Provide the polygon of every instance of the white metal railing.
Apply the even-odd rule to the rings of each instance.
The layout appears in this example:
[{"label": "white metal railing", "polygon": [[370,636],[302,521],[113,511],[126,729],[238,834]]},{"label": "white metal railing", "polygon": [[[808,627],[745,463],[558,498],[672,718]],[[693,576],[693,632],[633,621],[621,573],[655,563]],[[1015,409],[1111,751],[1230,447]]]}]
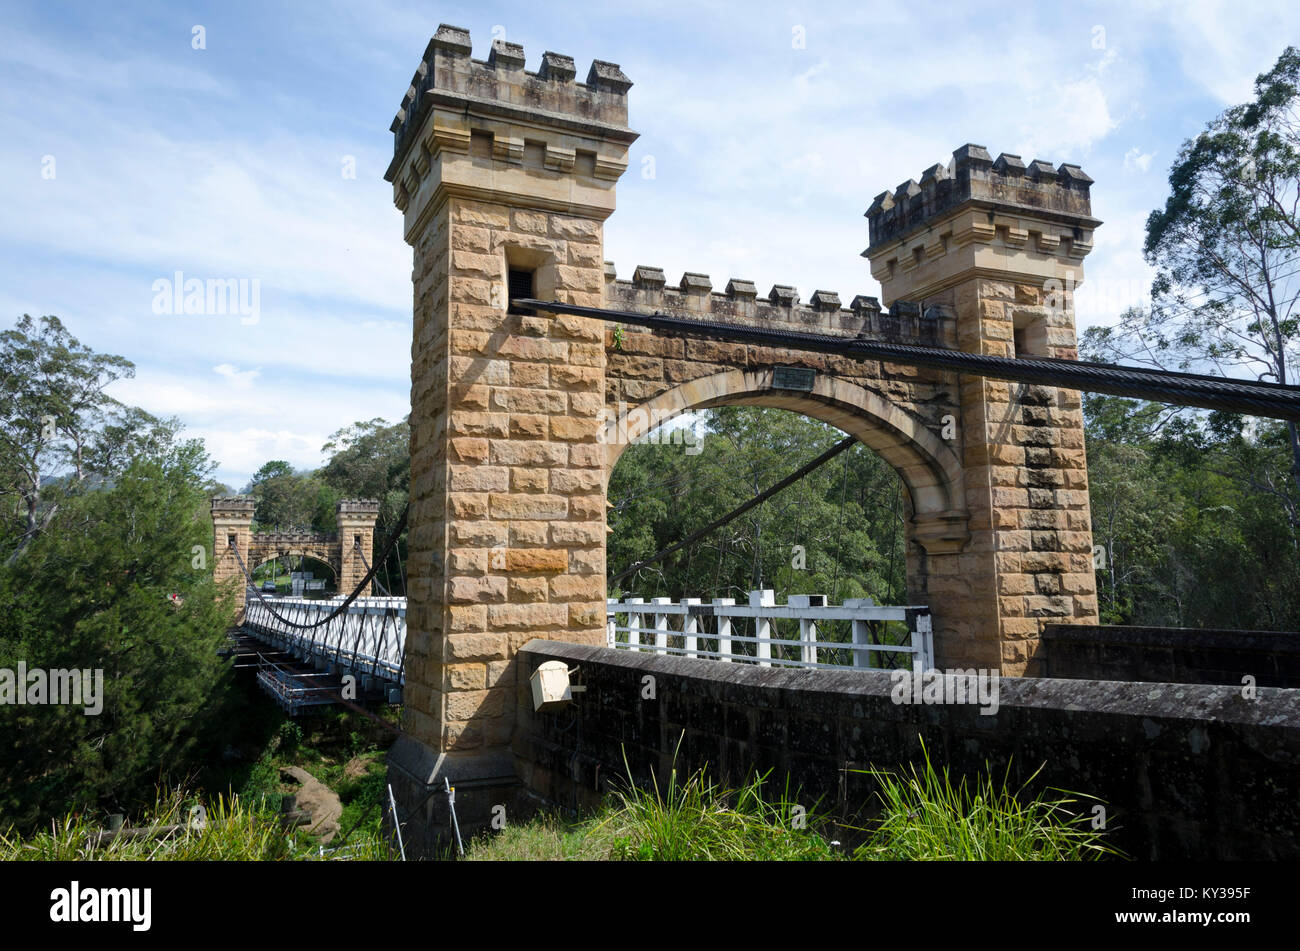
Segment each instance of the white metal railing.
[{"label": "white metal railing", "polygon": [[823,595],[791,595],[785,605],[776,605],[773,589],[750,591],[748,604],[737,604],[734,598],[720,598],[706,603],[699,599],[642,598],[608,599],[607,604],[607,644],[611,647],[770,666],[787,666],[822,669],[911,667],[918,663],[928,670],[934,666],[933,632],[928,606],[879,606],[870,599],[846,599],[840,606],[829,605]]},{"label": "white metal railing", "polygon": [[249,591],[243,624],[274,644],[302,659],[333,663],[401,683],[403,654],[406,631],[406,597],[376,597],[356,599],[343,614],[324,624],[308,628],[296,627],[292,624],[311,624],[328,616],[343,602],[343,596],[329,599],[269,598],[269,607]]}]

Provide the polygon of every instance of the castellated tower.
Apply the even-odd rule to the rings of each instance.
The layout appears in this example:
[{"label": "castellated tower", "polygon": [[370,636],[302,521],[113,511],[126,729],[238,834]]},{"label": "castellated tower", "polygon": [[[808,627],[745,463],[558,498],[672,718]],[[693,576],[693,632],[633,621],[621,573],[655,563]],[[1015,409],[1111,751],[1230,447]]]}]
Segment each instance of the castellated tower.
[{"label": "castellated tower", "polygon": [[[923,558],[924,582],[909,576],[909,590],[923,588],[941,623],[939,666],[1001,669],[1003,674],[1041,676],[1041,624],[1098,622],[1081,400],[1078,391],[1012,383],[958,374],[964,504],[971,538],[961,546],[931,547]],[[952,317],[944,346],[992,356],[1078,358],[1072,292],[1083,281],[1082,261],[1092,248],[1092,232],[1101,222],[1091,216],[1089,188],[1093,180],[1074,164],[1024,163],[1018,155],[1002,154],[995,161],[982,146],[967,144],[954,152],[951,166],[934,165],[920,178],[878,196],[868,210],[871,246],[865,251],[887,307],[904,300]]]},{"label": "castellated tower", "polygon": [[235,625],[243,622],[246,598],[246,582],[238,559],[242,558],[246,563],[250,560],[251,532],[255,509],[255,500],[244,496],[222,496],[211,499],[210,508],[214,528],[213,565],[214,581],[219,584],[232,583],[230,596],[236,606]]},{"label": "castellated tower", "polygon": [[518,647],[537,636],[598,645],[604,642],[604,447],[598,443],[605,355],[601,322],[585,318],[511,313],[509,299],[528,296],[596,307],[604,303],[602,224],[615,208],[615,184],[626,168],[628,147],[638,136],[626,127],[629,81],[615,64],[596,60],[580,83],[571,57],[546,51],[537,72],[528,72],[522,47],[496,39],[486,61],[472,59],[469,32],[443,24],[429,44],[393,123],[394,158],[385,175],[404,218],[404,238],[413,247],[414,319],[412,349],[411,490],[404,736],[389,755],[390,774],[409,848],[427,851],[449,827],[444,781],[458,786],[457,813],[462,826],[485,822],[497,805],[512,810],[519,787],[510,746],[523,687],[513,658]]},{"label": "castellated tower", "polygon": [[[337,508],[338,538],[340,561],[337,585],[339,591],[345,595],[355,590],[365,577],[374,561],[373,542],[375,527],[379,513],[380,505],[378,501],[346,499],[339,502]],[[374,581],[361,594],[362,598],[374,594]]]}]

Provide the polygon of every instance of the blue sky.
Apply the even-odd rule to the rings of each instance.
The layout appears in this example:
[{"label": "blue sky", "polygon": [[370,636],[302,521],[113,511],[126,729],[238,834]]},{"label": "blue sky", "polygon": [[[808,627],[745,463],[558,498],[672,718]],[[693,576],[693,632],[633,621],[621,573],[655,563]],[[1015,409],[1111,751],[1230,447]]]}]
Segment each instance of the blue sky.
[{"label": "blue sky", "polygon": [[[114,396],[162,415],[177,415],[220,463],[218,477],[237,488],[268,458],[315,467],[328,434],[357,419],[398,419],[409,410],[411,256],[382,174],[391,155],[390,122],[429,37],[443,21],[470,29],[477,58],[486,58],[493,34],[523,44],[530,71],[546,49],[573,55],[582,79],[593,57],[618,62],[631,79],[630,124],[641,133],[605,234],[605,254],[625,277],[640,263],[662,266],[672,282],[685,270],[708,273],[718,289],[732,276],[797,286],[804,300],[815,290],[878,294],[861,253],[869,237],[863,213],[874,195],[912,178],[968,140],[1030,159],[1077,162],[1094,178],[1093,210],[1102,219],[1078,304],[1081,326],[1109,321],[1144,295],[1150,278],[1141,254],[1144,218],[1165,199],[1167,170],[1181,143],[1225,107],[1250,98],[1254,76],[1271,66],[1287,42],[1300,43],[1300,6],[1290,3],[931,4],[908,2],[581,5],[460,3],[3,4],[0,8],[0,316],[7,327],[22,314],[57,314],[85,344],[135,361],[137,376],[114,386]],[[187,277],[258,281],[258,317],[155,313],[155,281]]]}]

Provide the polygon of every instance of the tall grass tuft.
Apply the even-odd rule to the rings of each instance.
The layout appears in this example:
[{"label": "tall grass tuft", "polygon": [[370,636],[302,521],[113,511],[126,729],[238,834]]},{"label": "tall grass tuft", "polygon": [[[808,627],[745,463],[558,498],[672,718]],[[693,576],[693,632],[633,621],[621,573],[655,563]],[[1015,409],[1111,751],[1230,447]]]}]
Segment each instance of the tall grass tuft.
[{"label": "tall grass tuft", "polygon": [[[299,831],[285,831],[276,812],[251,804],[237,795],[221,796],[203,803],[181,790],[161,791],[141,824],[156,830],[156,835],[100,837],[100,828],[85,815],[75,813],[51,822],[50,828],[22,839],[11,828],[0,832],[0,861],[94,861],[98,860],[149,861],[273,861],[336,857],[328,852],[323,856],[317,842]],[[336,856],[357,859],[375,859],[387,857],[383,844],[369,837],[355,837]]]},{"label": "tall grass tuft", "polygon": [[1088,795],[1049,788],[1031,797],[1026,790],[1042,770],[1042,766],[1017,790],[1011,790],[1009,771],[998,784],[987,771],[972,782],[963,777],[955,786],[946,767],[936,770],[923,743],[924,768],[911,764],[906,771],[860,770],[877,778],[883,811],[868,840],[853,852],[858,860],[953,860],[964,861],[1086,860],[1123,855],[1103,841],[1103,833],[1090,828],[1090,818],[1072,808]]},{"label": "tall grass tuft", "polygon": [[756,775],[738,789],[724,789],[708,779],[703,768],[681,781],[675,768],[670,773],[668,788],[661,792],[656,779],[649,790],[632,784],[615,794],[607,813],[587,825],[587,836],[603,842],[609,859],[670,861],[721,860],[825,860],[839,857],[830,842],[819,832],[823,819],[791,799],[788,787],[773,802],[764,797],[766,774]]}]

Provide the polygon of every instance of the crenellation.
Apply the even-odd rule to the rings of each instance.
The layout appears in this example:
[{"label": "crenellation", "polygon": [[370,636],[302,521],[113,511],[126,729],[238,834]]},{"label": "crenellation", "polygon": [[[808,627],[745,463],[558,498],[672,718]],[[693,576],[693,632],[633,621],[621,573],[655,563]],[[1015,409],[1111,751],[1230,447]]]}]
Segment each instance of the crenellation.
[{"label": "crenellation", "polygon": [[694,272],[685,272],[679,283],[679,289],[685,293],[709,293],[712,288],[712,283],[708,275]]},{"label": "crenellation", "polygon": [[634,270],[632,281],[633,285],[639,289],[655,291],[663,289],[666,281],[662,268],[639,265]]},{"label": "crenellation", "polygon": [[1006,178],[1017,178],[1024,175],[1026,171],[1026,166],[1019,155],[1007,153],[1001,153],[993,164],[993,169]]},{"label": "crenellation", "polygon": [[838,292],[817,290],[806,304],[799,302],[796,288],[777,284],[765,298],[758,298],[756,284],[748,279],[730,278],[723,291],[714,291],[709,275],[686,271],[676,287],[667,286],[662,268],[638,265],[631,280],[619,280],[611,262],[606,262],[604,304],[608,309],[650,313],[758,327],[766,326],[845,337],[902,340],[928,345],[940,345],[943,314],[940,308],[927,307],[924,316],[915,304],[897,301],[892,313],[883,313],[879,300],[874,296],[855,295],[846,309]]},{"label": "crenellation", "polygon": [[728,281],[725,291],[725,296],[731,300],[756,301],[757,293],[755,282],[749,280],[732,278]]},{"label": "crenellation", "polygon": [[810,300],[810,304],[814,311],[821,313],[829,311],[838,313],[841,309],[841,302],[838,294],[830,291],[816,290]]},{"label": "crenellation", "polygon": [[796,288],[792,286],[778,285],[773,285],[768,295],[768,300],[771,304],[789,308],[793,308],[799,301],[799,296]]},{"label": "crenellation", "polygon": [[509,42],[503,39],[497,38],[493,40],[487,64],[489,68],[498,69],[515,69],[522,70],[525,64],[524,51],[522,45]]},{"label": "crenellation", "polygon": [[1036,159],[1029,164],[1027,171],[1028,176],[1034,181],[1044,183],[1055,184],[1058,180],[1056,169],[1048,162]]},{"label": "crenellation", "polygon": [[[559,128],[567,128],[579,135],[600,135],[625,144],[637,137],[627,129],[627,95],[632,83],[617,64],[594,59],[585,83],[574,82],[577,74],[574,58],[547,50],[537,73],[528,72],[522,45],[494,38],[486,60],[473,59],[469,30],[442,24],[427,46],[390,127],[394,135],[394,156],[384,178],[410,195],[440,149],[469,150],[469,131],[452,120],[433,126],[415,149],[417,133],[431,109],[438,105],[454,110],[455,103],[470,100],[478,111],[524,121],[529,113],[543,112]],[[598,179],[616,180],[625,167],[620,156],[592,150],[591,174]],[[575,148],[549,137],[548,150],[568,150],[547,157],[546,168],[567,172],[575,167]],[[512,162],[520,153],[513,145],[493,146]],[[415,164],[414,175],[406,175],[402,167],[408,156]]]},{"label": "crenellation", "polygon": [[879,194],[865,213],[870,223],[870,251],[892,242],[906,238],[969,202],[990,208],[993,203],[1009,211],[1019,208],[1050,220],[1081,227],[1088,232],[1100,223],[1091,218],[1089,187],[1093,180],[1076,165],[1064,164],[1057,169],[1041,159],[1026,165],[1017,154],[1001,153],[995,162],[983,146],[968,144],[955,151],[949,166],[935,165],[923,172],[921,184],[909,179],[892,192]]},{"label": "crenellation", "polygon": [[538,78],[544,81],[551,81],[559,83],[572,82],[576,77],[576,68],[574,59],[566,55],[548,51],[543,54],[542,65],[538,73]]}]

